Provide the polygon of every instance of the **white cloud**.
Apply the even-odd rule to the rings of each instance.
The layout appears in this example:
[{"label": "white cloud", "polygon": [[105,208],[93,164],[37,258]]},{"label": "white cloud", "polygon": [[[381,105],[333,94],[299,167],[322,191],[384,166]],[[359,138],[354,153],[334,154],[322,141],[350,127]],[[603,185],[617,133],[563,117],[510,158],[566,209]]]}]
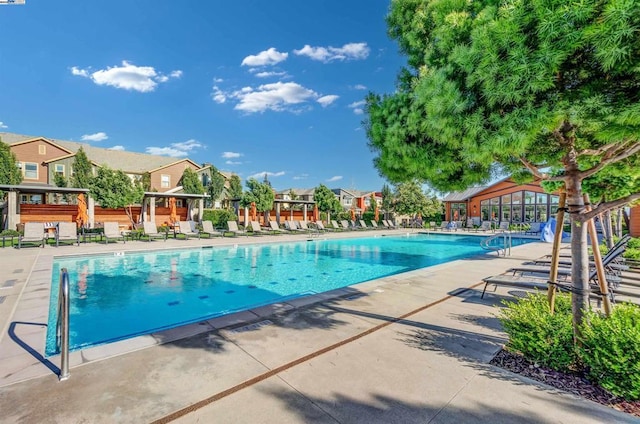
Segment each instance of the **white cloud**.
[{"label": "white cloud", "polygon": [[75,66],[74,65],[71,69],[72,76],[73,75],[87,77],[89,77],[87,70],[82,70]]},{"label": "white cloud", "polygon": [[354,102],[348,105],[348,107],[353,109],[354,114],[359,115],[363,114],[364,112],[363,108],[362,108],[366,103],[367,102],[363,100],[361,101]]},{"label": "white cloud", "polygon": [[81,140],[84,141],[90,141],[99,142],[108,139],[107,133],[103,132],[97,132],[99,133],[90,134],[86,134],[81,136]]},{"label": "white cloud", "polygon": [[250,55],[244,58],[240,66],[245,66],[254,67],[261,66],[274,65],[287,59],[288,53],[279,52],[273,47],[261,52],[256,55]]},{"label": "white cloud", "polygon": [[307,179],[309,175],[310,174],[302,174],[298,176],[294,176],[293,179],[294,180],[298,180]]},{"label": "white cloud", "polygon": [[226,151],[222,153],[221,157],[227,159],[232,159],[240,157],[244,155],[242,153]]},{"label": "white cloud", "polygon": [[5,129],[9,127],[5,124],[3,123],[5,122],[0,121],[0,129]]},{"label": "white cloud", "polygon": [[220,78],[214,78],[213,81],[215,83],[219,83],[224,82],[224,79]]},{"label": "white cloud", "polygon": [[184,142],[172,143],[171,146],[177,149],[185,151],[190,151],[196,148],[200,148],[204,147],[204,145],[196,140],[194,139],[190,139]]},{"label": "white cloud", "polygon": [[110,67],[90,73],[89,69],[80,69],[74,66],[70,69],[73,75],[89,78],[97,85],[105,85],[127,90],[131,90],[141,92],[147,92],[154,91],[158,84],[166,82],[171,78],[180,78],[183,72],[179,70],[172,71],[168,76],[158,72],[152,66],[136,66],[126,61],[122,61],[122,65],[118,66]]},{"label": "white cloud", "polygon": [[224,92],[220,90],[218,86],[214,85],[212,95],[211,93],[212,98],[216,103],[221,104],[226,102],[227,97]]},{"label": "white cloud", "polygon": [[314,60],[326,63],[337,60],[343,61],[346,60],[358,60],[365,59],[368,57],[370,50],[366,43],[349,43],[339,47],[313,47],[306,44],[301,50],[294,50],[293,53],[300,56],[306,56]]},{"label": "white cloud", "polygon": [[290,110],[292,105],[298,105],[318,97],[317,93],[298,84],[293,82],[279,82],[275,83],[261,85],[255,89],[250,87],[246,87],[239,91],[234,92],[231,96],[239,101],[233,109],[245,111],[249,113],[262,112],[269,110],[277,111]]},{"label": "white cloud", "polygon": [[169,147],[154,147],[154,146],[146,148],[146,153],[154,155],[158,155],[174,157],[179,158],[188,156],[188,152],[194,149],[204,147],[203,144],[193,139],[191,139],[184,142],[171,143]]},{"label": "white cloud", "polygon": [[339,96],[335,95],[328,95],[320,97],[316,101],[322,105],[322,107],[326,107],[333,103],[333,102],[339,98]]},{"label": "white cloud", "polygon": [[328,182],[333,182],[338,181],[344,178],[342,177],[344,176],[334,176],[326,180]]},{"label": "white cloud", "polygon": [[244,162],[238,161],[227,160],[225,163],[225,164],[230,165],[240,165]]},{"label": "white cloud", "polygon": [[118,145],[114,146],[107,149],[109,150],[124,151],[125,150],[124,146],[120,145]]},{"label": "white cloud", "polygon": [[266,171],[262,171],[248,176],[247,179],[252,178],[260,180],[264,179],[265,175],[268,177],[277,177],[285,175],[285,171],[274,172]]},{"label": "white cloud", "polygon": [[267,71],[263,71],[265,72],[259,72],[255,73],[255,76],[259,78],[278,77],[283,77],[287,76],[287,72],[277,72],[273,71],[269,72]]},{"label": "white cloud", "polygon": [[366,86],[361,84],[358,84],[353,87],[353,88],[357,90],[366,90],[367,88]]}]

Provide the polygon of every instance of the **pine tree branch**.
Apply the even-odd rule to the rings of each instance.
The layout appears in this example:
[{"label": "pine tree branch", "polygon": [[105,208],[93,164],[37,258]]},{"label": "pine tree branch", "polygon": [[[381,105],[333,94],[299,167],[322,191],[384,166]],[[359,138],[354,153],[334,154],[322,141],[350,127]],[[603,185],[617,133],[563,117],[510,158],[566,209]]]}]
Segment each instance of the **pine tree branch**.
[{"label": "pine tree branch", "polygon": [[533,164],[524,158],[523,157],[519,157],[520,162],[535,176],[543,180],[547,180],[549,179],[549,175],[545,173],[541,172],[538,166]]},{"label": "pine tree branch", "polygon": [[636,142],[637,143],[624,143],[613,148],[613,147],[606,151],[598,164],[589,169],[579,173],[579,177],[583,179],[595,174],[608,165],[623,160],[640,152],[640,143]]},{"label": "pine tree branch", "polygon": [[612,148],[616,147],[620,142],[615,142],[599,147],[601,148],[595,149],[586,149],[578,153],[579,156],[593,156],[600,155],[605,153]]},{"label": "pine tree branch", "polygon": [[606,211],[614,209],[625,205],[635,200],[640,199],[640,193],[635,193],[613,201],[606,202],[602,202],[596,207],[590,211],[583,214],[581,214],[581,218],[586,221]]}]

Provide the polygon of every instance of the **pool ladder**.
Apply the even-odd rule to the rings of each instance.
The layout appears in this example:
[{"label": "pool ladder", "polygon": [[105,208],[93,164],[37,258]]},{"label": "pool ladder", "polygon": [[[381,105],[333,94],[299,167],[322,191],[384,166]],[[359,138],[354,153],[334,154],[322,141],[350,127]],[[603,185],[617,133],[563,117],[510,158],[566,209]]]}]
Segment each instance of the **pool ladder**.
[{"label": "pool ladder", "polygon": [[58,300],[58,312],[56,328],[56,346],[61,355],[61,362],[59,374],[59,381],[63,381],[69,379],[69,292],[69,276],[66,268],[62,268],[60,272],[60,278]]},{"label": "pool ladder", "polygon": [[[505,231],[493,235],[487,238],[482,240],[480,244],[482,249],[490,251],[495,251],[499,257],[502,250],[502,256],[511,255],[512,240],[512,236],[511,232]],[[501,237],[503,240],[503,246],[491,246],[490,243],[494,240],[499,240]]]}]

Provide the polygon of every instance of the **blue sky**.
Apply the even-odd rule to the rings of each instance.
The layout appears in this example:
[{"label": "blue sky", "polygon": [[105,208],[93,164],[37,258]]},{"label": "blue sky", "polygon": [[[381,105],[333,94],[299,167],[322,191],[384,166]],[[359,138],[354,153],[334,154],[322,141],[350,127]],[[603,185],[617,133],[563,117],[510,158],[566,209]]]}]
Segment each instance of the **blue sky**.
[{"label": "blue sky", "polygon": [[315,187],[319,184],[363,190],[379,190],[384,182],[374,167],[363,127],[362,102],[368,92],[392,93],[398,72],[405,62],[394,43],[387,36],[384,18],[391,3],[387,0],[314,1],[274,0],[195,1],[141,0],[123,2],[27,0],[24,6],[0,6],[0,26],[4,34],[0,49],[0,131],[86,142],[101,147],[190,158],[199,163],[210,162],[222,170],[236,172],[242,179],[267,173],[275,189]]}]

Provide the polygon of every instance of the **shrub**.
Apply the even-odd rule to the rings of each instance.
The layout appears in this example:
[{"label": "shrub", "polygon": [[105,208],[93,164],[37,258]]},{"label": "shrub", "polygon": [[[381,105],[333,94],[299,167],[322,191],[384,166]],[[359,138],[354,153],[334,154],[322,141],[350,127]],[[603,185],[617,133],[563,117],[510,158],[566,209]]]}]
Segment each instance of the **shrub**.
[{"label": "shrub", "polygon": [[627,245],[628,248],[635,249],[640,249],[640,237],[636,237],[630,239]]},{"label": "shrub", "polygon": [[610,317],[606,317],[598,313],[590,313],[581,331],[581,345],[577,348],[580,359],[586,367],[586,372],[590,379],[612,393],[628,400],[635,400],[640,399],[640,308],[632,304],[620,304],[615,307]]},{"label": "shrub", "polygon": [[550,314],[546,294],[531,294],[516,302],[504,302],[506,307],[502,309],[498,317],[509,337],[509,341],[506,348],[511,351],[519,352],[530,360],[557,370],[566,370],[575,365],[577,357],[573,344],[573,333],[570,295],[557,294],[554,315]]},{"label": "shrub", "polygon": [[13,230],[8,229],[6,230],[2,230],[4,231],[0,232],[0,236],[5,236],[10,237],[8,236],[16,237],[20,236],[20,232]]},{"label": "shrub", "polygon": [[238,217],[232,210],[224,209],[205,209],[203,212],[203,220],[207,220],[212,221],[214,228],[227,228],[227,221],[237,221]]},{"label": "shrub", "polygon": [[627,248],[624,253],[623,256],[624,258],[636,260],[640,260],[640,249],[636,248]]}]

